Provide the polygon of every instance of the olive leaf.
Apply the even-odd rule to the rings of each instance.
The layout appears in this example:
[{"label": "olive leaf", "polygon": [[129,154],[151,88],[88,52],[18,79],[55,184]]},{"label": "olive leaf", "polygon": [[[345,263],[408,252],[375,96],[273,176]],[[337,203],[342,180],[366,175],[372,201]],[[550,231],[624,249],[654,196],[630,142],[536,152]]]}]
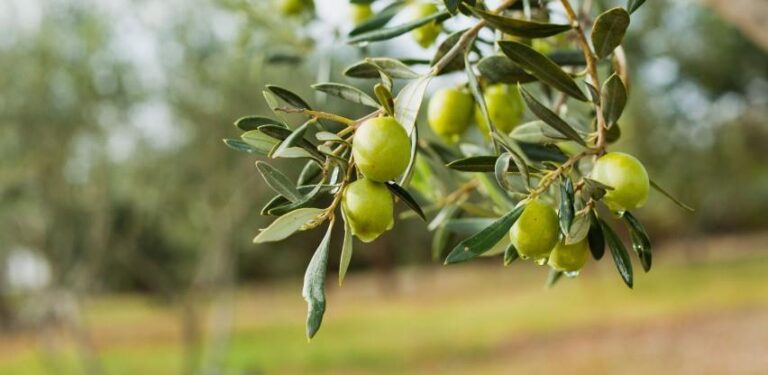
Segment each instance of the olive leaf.
[{"label": "olive leaf", "polygon": [[[295,132],[290,129],[275,125],[262,125],[257,129],[261,132],[273,138],[284,141],[290,137]],[[295,145],[305,151],[310,155],[320,161],[324,160],[325,158],[316,148],[316,146],[304,138],[302,137],[295,140]],[[287,158],[293,156],[289,154],[290,148],[282,153],[281,157]]]},{"label": "olive leaf", "polygon": [[[462,36],[466,31],[466,29],[455,32],[449,35],[439,46],[435,54],[429,63],[431,67],[433,66],[439,61],[458,43]],[[464,69],[465,65],[465,61],[457,55],[449,62],[444,67],[439,74],[443,74],[459,70]]]},{"label": "olive leaf", "polygon": [[323,184],[316,184],[307,194],[302,196],[299,200],[285,204],[269,209],[267,212],[268,215],[276,216],[280,216],[299,208],[303,208],[308,206],[314,203],[319,193],[323,190],[324,186]]},{"label": "olive leaf", "polygon": [[353,242],[352,231],[350,225],[346,216],[343,209],[341,213],[344,224],[344,234],[341,252],[340,257],[340,261],[338,274],[339,280],[338,280],[340,287],[342,284],[348,269],[351,259],[353,251]]},{"label": "olive leaf", "polygon": [[627,102],[627,93],[626,88],[620,77],[615,73],[603,84],[602,97],[602,101],[601,99],[603,113],[608,127],[612,127],[620,118]]},{"label": "olive leaf", "polygon": [[517,250],[514,245],[510,242],[510,243],[505,250],[503,262],[504,262],[504,266],[507,266],[517,259],[519,258],[519,254]]},{"label": "olive leaf", "polygon": [[332,219],[324,236],[310,261],[305,273],[302,294],[308,305],[308,313],[306,325],[306,332],[308,339],[314,337],[321,325],[326,306],[325,293],[325,283],[331,235],[334,223]]},{"label": "olive leaf", "polygon": [[627,29],[630,23],[630,14],[623,8],[618,7],[609,10],[603,13],[596,18],[593,28],[591,38],[597,57],[601,59],[609,55],[617,47],[621,44]]},{"label": "olive leaf", "polygon": [[263,229],[253,240],[254,243],[262,243],[279,241],[284,239],[301,229],[301,227],[310,222],[325,211],[323,209],[315,208],[300,208],[282,216],[274,220],[267,228]]},{"label": "olive leaf", "polygon": [[352,86],[330,82],[325,83],[318,83],[311,86],[313,89],[356,103],[375,108],[379,107],[377,101],[361,90]]},{"label": "olive leaf", "polygon": [[548,275],[547,281],[546,282],[546,286],[547,288],[551,288],[562,278],[563,274],[563,272],[550,268]]},{"label": "olive leaf", "polygon": [[651,178],[650,184],[653,188],[665,196],[678,206],[690,212],[694,212],[696,210],[684,203],[673,196],[660,186],[653,180]]},{"label": "olive leaf", "polygon": [[394,38],[424,25],[450,17],[450,12],[444,10],[400,25],[382,28],[368,31],[357,34],[349,38],[347,42],[349,44],[357,44],[373,42],[386,40]]},{"label": "olive leaf", "polygon": [[587,238],[591,227],[591,220],[589,214],[585,213],[575,216],[572,222],[569,230],[566,236],[564,241],[566,245],[570,245],[578,243]]},{"label": "olive leaf", "polygon": [[651,269],[652,263],[651,243],[647,233],[642,225],[631,213],[627,211],[622,216],[629,231],[633,247],[641,262],[644,271],[647,272]]},{"label": "olive leaf", "polygon": [[257,130],[249,131],[240,136],[242,140],[226,139],[224,141],[228,146],[236,150],[258,155],[265,156],[269,155],[272,149],[277,146],[279,142],[273,138],[262,133]]},{"label": "olive leaf", "polygon": [[276,120],[267,117],[257,116],[246,116],[235,120],[234,125],[242,131],[249,131],[258,129],[259,126],[268,124],[286,127],[284,124]]},{"label": "olive leaf", "polygon": [[292,148],[300,143],[300,141],[305,140],[304,136],[309,127],[316,125],[316,120],[311,119],[296,129],[287,137],[280,143],[280,145],[269,155],[273,158],[285,157],[287,154],[289,149]]},{"label": "olive leaf", "polygon": [[431,75],[425,75],[408,83],[399,93],[395,102],[395,118],[405,129],[408,135],[411,135],[415,126],[415,122],[417,118],[427,87],[432,77]]},{"label": "olive leaf", "polygon": [[530,143],[545,143],[549,144],[558,142],[569,139],[554,129],[541,120],[536,120],[519,125],[514,128],[510,134],[511,138],[519,142]]},{"label": "olive leaf", "polygon": [[526,38],[543,38],[548,37],[562,33],[571,29],[571,25],[567,24],[552,24],[518,19],[499,15],[476,8],[469,8],[475,15],[485,20],[488,25],[506,34]]},{"label": "olive leaf", "polygon": [[426,222],[426,217],[422,209],[415,199],[411,196],[409,192],[393,181],[388,181],[385,185],[393,194],[399,198],[412,210],[424,221]]},{"label": "olive leaf", "polygon": [[288,104],[296,108],[305,109],[312,109],[301,97],[289,90],[275,85],[266,85],[265,87],[271,92],[276,95],[283,100]]},{"label": "olive leaf", "polygon": [[644,4],[646,0],[628,0],[627,5],[627,9],[630,14],[635,12],[638,8]]},{"label": "olive leaf", "polygon": [[558,132],[581,145],[586,146],[586,142],[582,139],[573,127],[548,108],[539,102],[526,90],[520,85],[517,86],[523,98],[531,112]]},{"label": "olive leaf", "polygon": [[[440,258],[449,240],[451,232],[443,225],[438,225],[434,231],[434,235],[432,241],[431,252],[433,260],[436,260]],[[443,218],[442,221],[447,221],[457,213],[459,208],[458,205],[450,205],[443,208],[438,215],[443,214]]]},{"label": "olive leaf", "polygon": [[259,172],[268,186],[277,193],[280,194],[293,202],[299,201],[301,199],[301,195],[296,188],[296,186],[280,171],[263,161],[256,161],[256,167]]},{"label": "olive leaf", "polygon": [[504,152],[497,158],[494,170],[496,179],[500,186],[506,190],[510,191],[514,190],[514,189],[506,175],[510,167],[512,159],[512,154],[508,152]]},{"label": "olive leaf", "polygon": [[553,61],[530,47],[518,42],[510,41],[502,41],[497,43],[505,55],[543,82],[558,90],[563,92],[578,100],[586,102],[587,98],[572,78]]},{"label": "olive leaf", "polygon": [[525,207],[523,203],[486,228],[474,235],[460,242],[449,254],[445,260],[445,264],[451,264],[466,261],[482,254],[489,250],[504,237],[512,226],[520,216]]},{"label": "olive leaf", "polygon": [[305,185],[305,184],[309,183],[315,179],[320,176],[323,170],[320,164],[313,160],[311,160],[306,163],[301,172],[297,180],[297,186]]},{"label": "olive leaf", "polygon": [[458,218],[454,219],[447,219],[442,226],[452,233],[460,235],[471,235],[476,233],[493,224],[496,219],[488,218]]},{"label": "olive leaf", "polygon": [[510,84],[535,82],[537,78],[527,73],[516,64],[512,60],[505,56],[497,55],[483,57],[477,64],[477,69],[486,81],[490,83],[506,83]]},{"label": "olive leaf", "polygon": [[391,58],[367,58],[350,66],[342,73],[346,76],[356,78],[380,78],[382,73],[394,79],[414,79],[421,76],[412,70],[405,64],[398,60]]},{"label": "olive leaf", "polygon": [[[498,157],[496,156],[473,156],[449,162],[446,166],[451,169],[466,172],[495,172],[496,161]],[[516,167],[510,164],[508,171],[513,172],[517,171]]]},{"label": "olive leaf", "polygon": [[602,232],[604,235],[613,259],[622,278],[625,283],[629,288],[633,288],[633,273],[631,261],[628,253],[621,240],[611,227],[601,219],[598,218]]},{"label": "olive leaf", "polygon": [[458,11],[459,5],[461,2],[461,0],[444,0],[444,4],[445,4],[447,10],[454,14]]},{"label": "olive leaf", "polygon": [[398,12],[402,6],[404,2],[394,2],[375,14],[369,19],[357,26],[348,33],[349,36],[354,36],[378,29],[386,25]]},{"label": "olive leaf", "polygon": [[418,126],[414,126],[413,131],[410,136],[410,149],[409,162],[399,182],[399,186],[405,187],[409,184],[414,172],[415,165],[417,156],[418,146],[418,132],[419,134]]},{"label": "olive leaf", "polygon": [[377,83],[374,87],[374,91],[379,103],[381,104],[381,106],[389,116],[394,116],[394,99],[390,90],[387,86],[381,83]]},{"label": "olive leaf", "polygon": [[560,185],[560,203],[558,215],[559,215],[559,222],[561,231],[565,237],[569,234],[575,215],[574,210],[574,188],[573,183],[570,177],[565,177],[563,182]]},{"label": "olive leaf", "polygon": [[455,204],[448,205],[442,208],[432,220],[428,225],[427,228],[429,231],[433,231],[440,227],[457,212],[459,208],[460,203],[464,203],[462,199]]}]

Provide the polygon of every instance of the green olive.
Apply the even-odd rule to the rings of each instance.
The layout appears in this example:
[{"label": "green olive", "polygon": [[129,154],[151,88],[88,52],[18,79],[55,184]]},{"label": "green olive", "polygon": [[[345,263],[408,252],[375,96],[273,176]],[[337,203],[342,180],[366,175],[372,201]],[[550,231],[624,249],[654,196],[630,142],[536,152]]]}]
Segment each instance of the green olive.
[{"label": "green olive", "polygon": [[[510,133],[521,121],[524,109],[523,100],[518,90],[514,86],[505,84],[495,84],[486,88],[483,95],[490,119],[497,130],[504,133]],[[487,136],[489,135],[489,128],[480,108],[476,105],[475,115],[475,119],[482,133]]]},{"label": "green olive", "polygon": [[456,88],[447,88],[437,91],[431,98],[428,107],[428,121],[431,128],[435,133],[447,141],[454,143],[458,141],[460,137],[470,125],[471,120],[474,107],[474,101],[471,94],[464,90]]},{"label": "green olive", "polygon": [[351,16],[354,24],[359,25],[367,20],[373,16],[373,12],[370,4],[366,3],[350,3]]},{"label": "green olive", "polygon": [[634,209],[643,206],[647,199],[650,187],[647,171],[639,160],[628,154],[617,152],[610,152],[599,158],[595,164],[591,175],[593,179],[613,188],[606,193],[602,200],[612,211],[621,212]]},{"label": "green olive", "polygon": [[290,16],[294,16],[302,13],[306,11],[314,8],[314,4],[313,0],[278,0],[278,7],[280,11],[283,15]]},{"label": "green olive", "polygon": [[370,242],[374,240],[386,231],[392,228],[394,223],[393,216],[393,199],[388,189],[383,183],[379,183],[363,178],[349,184],[342,194],[342,208],[349,224],[353,235],[357,236],[362,242]]},{"label": "green olive", "polygon": [[[441,26],[434,21],[415,29],[411,33],[413,38],[422,48],[426,48],[433,44],[441,31]],[[405,12],[405,22],[409,22],[417,20],[438,12],[438,8],[433,3],[413,3],[406,8]]]},{"label": "green olive", "polygon": [[354,136],[352,149],[355,162],[360,172],[368,179],[378,182],[385,182],[394,179],[402,174],[408,166],[410,159],[410,142],[409,137],[402,125],[391,117],[380,117],[367,120],[360,125]]},{"label": "green olive", "polygon": [[589,254],[589,245],[586,238],[581,241],[567,246],[564,241],[560,241],[552,251],[549,257],[548,264],[556,270],[566,272],[574,272],[580,270],[588,260]]},{"label": "green olive", "polygon": [[528,203],[521,215],[509,231],[510,239],[521,257],[525,259],[530,258],[537,261],[544,261],[558,241],[559,230],[558,216],[553,208],[537,199],[534,199]]}]

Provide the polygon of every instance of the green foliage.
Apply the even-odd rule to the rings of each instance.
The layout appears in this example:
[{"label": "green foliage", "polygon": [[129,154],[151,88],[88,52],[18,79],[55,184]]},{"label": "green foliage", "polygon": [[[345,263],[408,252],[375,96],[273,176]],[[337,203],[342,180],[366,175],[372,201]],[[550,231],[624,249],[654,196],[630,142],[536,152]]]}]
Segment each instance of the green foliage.
[{"label": "green foliage", "polygon": [[[373,110],[360,118],[312,108],[298,93],[270,84],[264,92],[269,108],[282,119],[295,114],[307,120],[296,128],[255,115],[238,120],[235,125],[244,132],[241,143],[224,140],[231,148],[273,158],[309,158],[296,185],[280,171],[259,160],[256,165],[266,184],[279,194],[261,211],[279,217],[256,237],[255,242],[279,241],[300,230],[316,228],[326,221],[330,224],[306,271],[304,296],[310,306],[306,329],[309,338],[317,332],[325,309],[323,286],[328,260],[332,227],[347,190],[355,190],[355,207],[373,210],[377,202],[364,202],[356,186],[366,186],[382,205],[394,196],[412,210],[401,217],[418,217],[427,222],[427,214],[436,213],[425,229],[433,231],[432,257],[439,257],[456,236],[464,236],[447,255],[445,264],[464,262],[480,256],[503,255],[504,264],[530,257],[543,266],[553,248],[560,252],[546,284],[551,286],[564,276],[576,277],[589,248],[595,261],[602,258],[606,243],[622,279],[631,289],[633,282],[631,259],[620,238],[599,214],[606,194],[615,188],[596,181],[585,158],[597,158],[607,153],[607,144],[619,138],[618,124],[630,94],[624,82],[625,61],[616,59],[603,84],[597,64],[620,47],[629,24],[629,11],[618,7],[597,16],[592,26],[577,18],[567,0],[562,1],[570,20],[569,24],[553,24],[539,21],[548,18],[548,9],[536,7],[534,16],[510,7],[515,1],[504,1],[498,9],[487,10],[470,1],[445,1],[446,8],[391,27],[389,22],[408,9],[400,2],[392,2],[367,21],[349,32],[347,42],[355,46],[393,39],[409,32],[419,33],[425,25],[439,31],[441,22],[454,17],[471,19],[475,26],[446,35],[430,58],[400,60],[389,57],[367,57],[343,70],[346,77],[371,80],[364,89],[346,83],[324,82],[311,86],[316,90]],[[490,132],[488,139],[472,138],[463,123],[452,127],[461,130],[459,147],[429,141],[430,134],[420,134],[417,122],[427,88],[436,76],[445,74],[463,74],[477,110],[477,117],[485,122]],[[515,119],[511,127],[497,128],[485,102],[490,85],[501,82],[517,84],[524,103],[537,119]],[[368,212],[355,212],[356,219],[343,212],[344,236],[340,251],[339,283],[343,281],[352,257],[353,234],[368,243],[390,228],[388,205],[385,218],[364,217]],[[646,272],[651,266],[651,246],[645,229],[631,213],[621,211],[634,247]],[[376,116],[376,123],[402,126],[411,142],[408,151],[401,140],[363,130]],[[478,37],[481,29],[495,29],[502,56]],[[429,116],[437,118],[454,110],[437,101]],[[353,232],[363,218],[370,233]],[[401,175],[381,177],[378,171],[396,170]],[[372,144],[382,145],[363,154],[357,151]],[[629,10],[634,12],[643,2],[629,2]],[[331,201],[314,199],[321,191],[328,195]],[[404,172],[399,168],[404,156],[410,161]],[[572,101],[578,116],[564,110]],[[406,80],[395,94],[395,80]],[[471,121],[463,110],[459,122]],[[584,31],[591,29],[592,48]],[[553,228],[541,228],[543,218]],[[558,214],[550,205],[558,201]],[[573,39],[559,38],[567,32]],[[581,85],[586,86],[590,96],[585,95]],[[427,71],[417,67],[428,63]],[[536,243],[547,236],[546,244]],[[310,141],[313,131],[317,144]]]}]

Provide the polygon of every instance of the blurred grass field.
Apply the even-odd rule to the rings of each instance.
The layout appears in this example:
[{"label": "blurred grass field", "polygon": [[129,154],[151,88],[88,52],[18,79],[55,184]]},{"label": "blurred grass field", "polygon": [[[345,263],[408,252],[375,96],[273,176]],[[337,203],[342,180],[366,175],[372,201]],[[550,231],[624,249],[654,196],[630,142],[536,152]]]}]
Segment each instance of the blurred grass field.
[{"label": "blurred grass field", "polygon": [[[246,288],[236,292],[232,341],[226,352],[224,368],[234,374],[355,373],[545,373],[564,370],[577,373],[758,373],[768,368],[768,242],[760,240],[745,244],[749,249],[737,249],[725,241],[714,255],[699,253],[695,246],[690,248],[693,258],[659,255],[650,274],[636,274],[635,290],[626,289],[609,259],[589,266],[577,279],[564,279],[551,291],[543,288],[547,270],[518,262],[507,268],[486,262],[458,266],[405,269],[388,279],[369,274],[351,274],[342,288],[335,287],[336,273],[329,273],[328,308],[321,332],[310,344],[304,336],[305,305],[300,295],[301,279]],[[179,374],[183,362],[177,310],[134,295],[99,298],[87,304],[86,318],[108,374]],[[35,337],[22,335],[0,338],[0,374],[38,374],[57,367],[57,374],[82,373],[71,342],[63,333],[59,344],[65,348],[45,364]]]}]

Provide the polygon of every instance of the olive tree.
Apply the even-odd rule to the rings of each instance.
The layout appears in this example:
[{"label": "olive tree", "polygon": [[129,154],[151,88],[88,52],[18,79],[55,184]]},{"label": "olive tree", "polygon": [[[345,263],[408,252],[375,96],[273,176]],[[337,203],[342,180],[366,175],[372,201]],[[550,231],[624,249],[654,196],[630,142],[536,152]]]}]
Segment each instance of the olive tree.
[{"label": "olive tree", "polygon": [[[399,219],[428,221],[425,229],[434,232],[432,254],[438,258],[450,247],[444,263],[455,264],[481,256],[501,255],[505,266],[519,259],[550,267],[549,286],[563,276],[576,277],[588,259],[602,260],[606,247],[625,285],[633,287],[633,269],[630,253],[611,222],[623,223],[644,272],[651,270],[652,258],[650,237],[632,212],[644,205],[652,187],[689,210],[651,179],[638,158],[608,149],[620,136],[621,117],[629,96],[629,77],[622,42],[633,14],[645,1],[633,0],[597,14],[586,1],[576,8],[570,0],[550,1],[506,0],[489,9],[481,0],[445,0],[442,4],[420,1],[351,0],[358,25],[347,34],[347,44],[363,47],[410,33],[417,44],[425,49],[440,40],[434,55],[410,60],[373,55],[346,68],[344,76],[367,81],[359,87],[333,82],[318,82],[313,89],[371,109],[367,115],[355,119],[314,107],[298,95],[278,85],[267,85],[262,93],[273,114],[241,117],[234,123],[243,135],[223,141],[231,148],[258,156],[256,168],[275,195],[260,212],[276,219],[253,239],[258,244],[283,240],[297,232],[318,229],[326,231],[305,272],[303,295],[308,304],[307,334],[310,339],[319,329],[326,306],[324,287],[334,226],[343,227],[338,283],[342,282],[353,253],[353,237],[369,243],[394,226],[394,202],[401,202],[411,210]],[[460,86],[439,88],[427,104],[427,127],[416,126],[429,84],[445,74],[464,77]],[[278,4],[286,16],[307,17],[315,9],[309,1],[287,0]],[[300,159],[306,161],[297,180],[269,163],[274,159]],[[450,24],[463,23],[469,27],[450,31]],[[301,118],[300,125],[291,125],[294,118]],[[453,236],[464,238],[452,245]]]}]

